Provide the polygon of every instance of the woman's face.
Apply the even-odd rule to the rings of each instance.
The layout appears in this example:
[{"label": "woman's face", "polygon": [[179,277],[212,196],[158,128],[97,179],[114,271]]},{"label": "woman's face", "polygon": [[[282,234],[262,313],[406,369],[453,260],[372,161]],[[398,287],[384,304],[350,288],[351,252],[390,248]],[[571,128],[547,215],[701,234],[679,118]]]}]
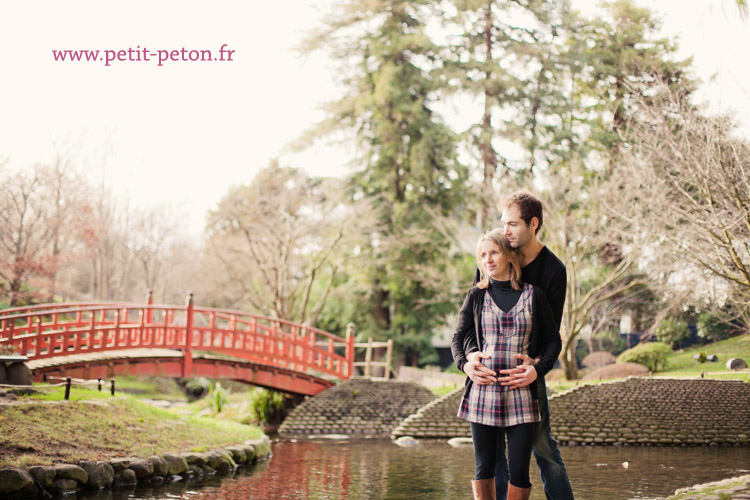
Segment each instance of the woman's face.
[{"label": "woman's face", "polygon": [[509,261],[502,252],[499,246],[495,243],[486,239],[480,246],[480,258],[481,264],[487,274],[494,279],[504,281],[509,279]]}]

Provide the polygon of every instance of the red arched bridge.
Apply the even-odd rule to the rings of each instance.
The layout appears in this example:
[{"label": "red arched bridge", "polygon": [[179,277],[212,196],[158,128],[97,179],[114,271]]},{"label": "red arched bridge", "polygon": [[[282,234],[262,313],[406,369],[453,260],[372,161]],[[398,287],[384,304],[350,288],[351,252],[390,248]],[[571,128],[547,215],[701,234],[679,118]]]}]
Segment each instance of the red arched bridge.
[{"label": "red arched bridge", "polygon": [[126,374],[178,377],[204,376],[210,378],[232,379],[291,393],[313,395],[332,385],[334,378],[347,379],[352,375],[354,356],[354,337],[351,329],[344,338],[304,325],[280,319],[223,309],[195,307],[190,297],[186,306],[107,302],[59,303],[0,310],[0,346],[12,346],[17,354],[29,357],[28,365],[37,381],[48,375],[94,379]]}]

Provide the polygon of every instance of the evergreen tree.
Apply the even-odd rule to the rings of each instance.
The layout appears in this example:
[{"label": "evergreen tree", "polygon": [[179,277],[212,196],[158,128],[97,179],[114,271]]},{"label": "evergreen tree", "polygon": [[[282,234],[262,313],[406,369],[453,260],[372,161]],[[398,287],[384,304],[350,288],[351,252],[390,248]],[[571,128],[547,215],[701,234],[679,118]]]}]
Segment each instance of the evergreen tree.
[{"label": "evergreen tree", "polygon": [[[498,165],[523,176],[533,173],[535,152],[537,142],[537,117],[552,93],[548,87],[555,70],[555,64],[551,61],[552,47],[556,41],[558,26],[568,7],[567,2],[487,0],[454,0],[444,14],[445,27],[455,36],[448,36],[443,67],[438,70],[448,92],[458,91],[460,96],[468,95],[480,104],[481,116],[464,134],[471,155],[479,161],[482,180],[474,196],[478,203],[481,229],[490,229],[490,221],[494,219],[495,205],[493,182],[498,173]],[[516,164],[501,152],[511,144],[519,145],[532,152],[528,163]]]},{"label": "evergreen tree", "polygon": [[372,233],[369,247],[362,250],[371,257],[352,275],[370,288],[360,296],[371,315],[370,321],[357,327],[363,335],[388,336],[415,361],[419,354],[429,353],[432,329],[457,302],[455,295],[444,291],[452,286],[434,277],[444,277],[457,258],[453,232],[440,230],[462,199],[467,170],[457,162],[454,135],[432,109],[436,94],[436,85],[429,72],[437,55],[437,48],[425,32],[432,6],[430,1],[378,0],[350,0],[337,5],[337,10],[326,19],[324,27],[307,40],[306,50],[324,49],[341,64],[341,82],[348,92],[345,97],[327,105],[328,118],[312,132],[313,136],[325,135],[341,129],[354,130],[361,151],[360,166],[350,177],[352,196],[378,200],[379,230]]}]

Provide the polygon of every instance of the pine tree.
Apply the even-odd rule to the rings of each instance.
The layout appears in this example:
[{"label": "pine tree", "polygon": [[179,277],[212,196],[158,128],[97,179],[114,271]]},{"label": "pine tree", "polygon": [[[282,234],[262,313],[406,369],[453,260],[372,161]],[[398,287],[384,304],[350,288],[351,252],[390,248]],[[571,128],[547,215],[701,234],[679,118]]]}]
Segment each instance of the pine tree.
[{"label": "pine tree", "polygon": [[365,306],[371,313],[370,323],[358,326],[360,332],[378,337],[389,336],[415,361],[419,353],[429,353],[432,327],[442,321],[446,312],[455,308],[456,297],[443,291],[448,285],[434,277],[444,276],[456,253],[452,233],[439,229],[461,200],[466,179],[466,169],[457,162],[454,135],[432,109],[436,94],[436,82],[429,76],[438,50],[425,32],[432,2],[393,0],[351,0],[337,5],[337,10],[326,19],[325,26],[307,41],[306,50],[324,49],[341,64],[341,81],[347,96],[327,105],[328,118],[310,134],[318,137],[341,129],[354,131],[361,154],[359,167],[351,176],[352,196],[377,200],[380,229],[371,235],[368,264],[356,273],[361,281],[368,284]]}]

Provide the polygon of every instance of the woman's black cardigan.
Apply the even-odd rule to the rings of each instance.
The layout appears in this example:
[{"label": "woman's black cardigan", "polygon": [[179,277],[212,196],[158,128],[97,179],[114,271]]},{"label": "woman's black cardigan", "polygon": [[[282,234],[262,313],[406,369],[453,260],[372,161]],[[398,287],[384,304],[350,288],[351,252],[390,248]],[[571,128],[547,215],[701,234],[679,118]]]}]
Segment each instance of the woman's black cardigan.
[{"label": "woman's black cardigan", "polygon": [[[552,369],[561,351],[562,345],[560,334],[554,318],[552,310],[546,295],[540,288],[533,286],[532,314],[532,326],[529,350],[529,357],[539,359],[534,367],[541,378]],[[481,350],[483,339],[481,324],[481,318],[486,290],[474,286],[468,293],[460,310],[456,330],[452,338],[451,349],[454,361],[461,372],[467,360],[466,356],[472,352]],[[471,382],[467,376],[465,393],[467,395]],[[535,382],[530,385],[534,397],[536,397]]]}]

